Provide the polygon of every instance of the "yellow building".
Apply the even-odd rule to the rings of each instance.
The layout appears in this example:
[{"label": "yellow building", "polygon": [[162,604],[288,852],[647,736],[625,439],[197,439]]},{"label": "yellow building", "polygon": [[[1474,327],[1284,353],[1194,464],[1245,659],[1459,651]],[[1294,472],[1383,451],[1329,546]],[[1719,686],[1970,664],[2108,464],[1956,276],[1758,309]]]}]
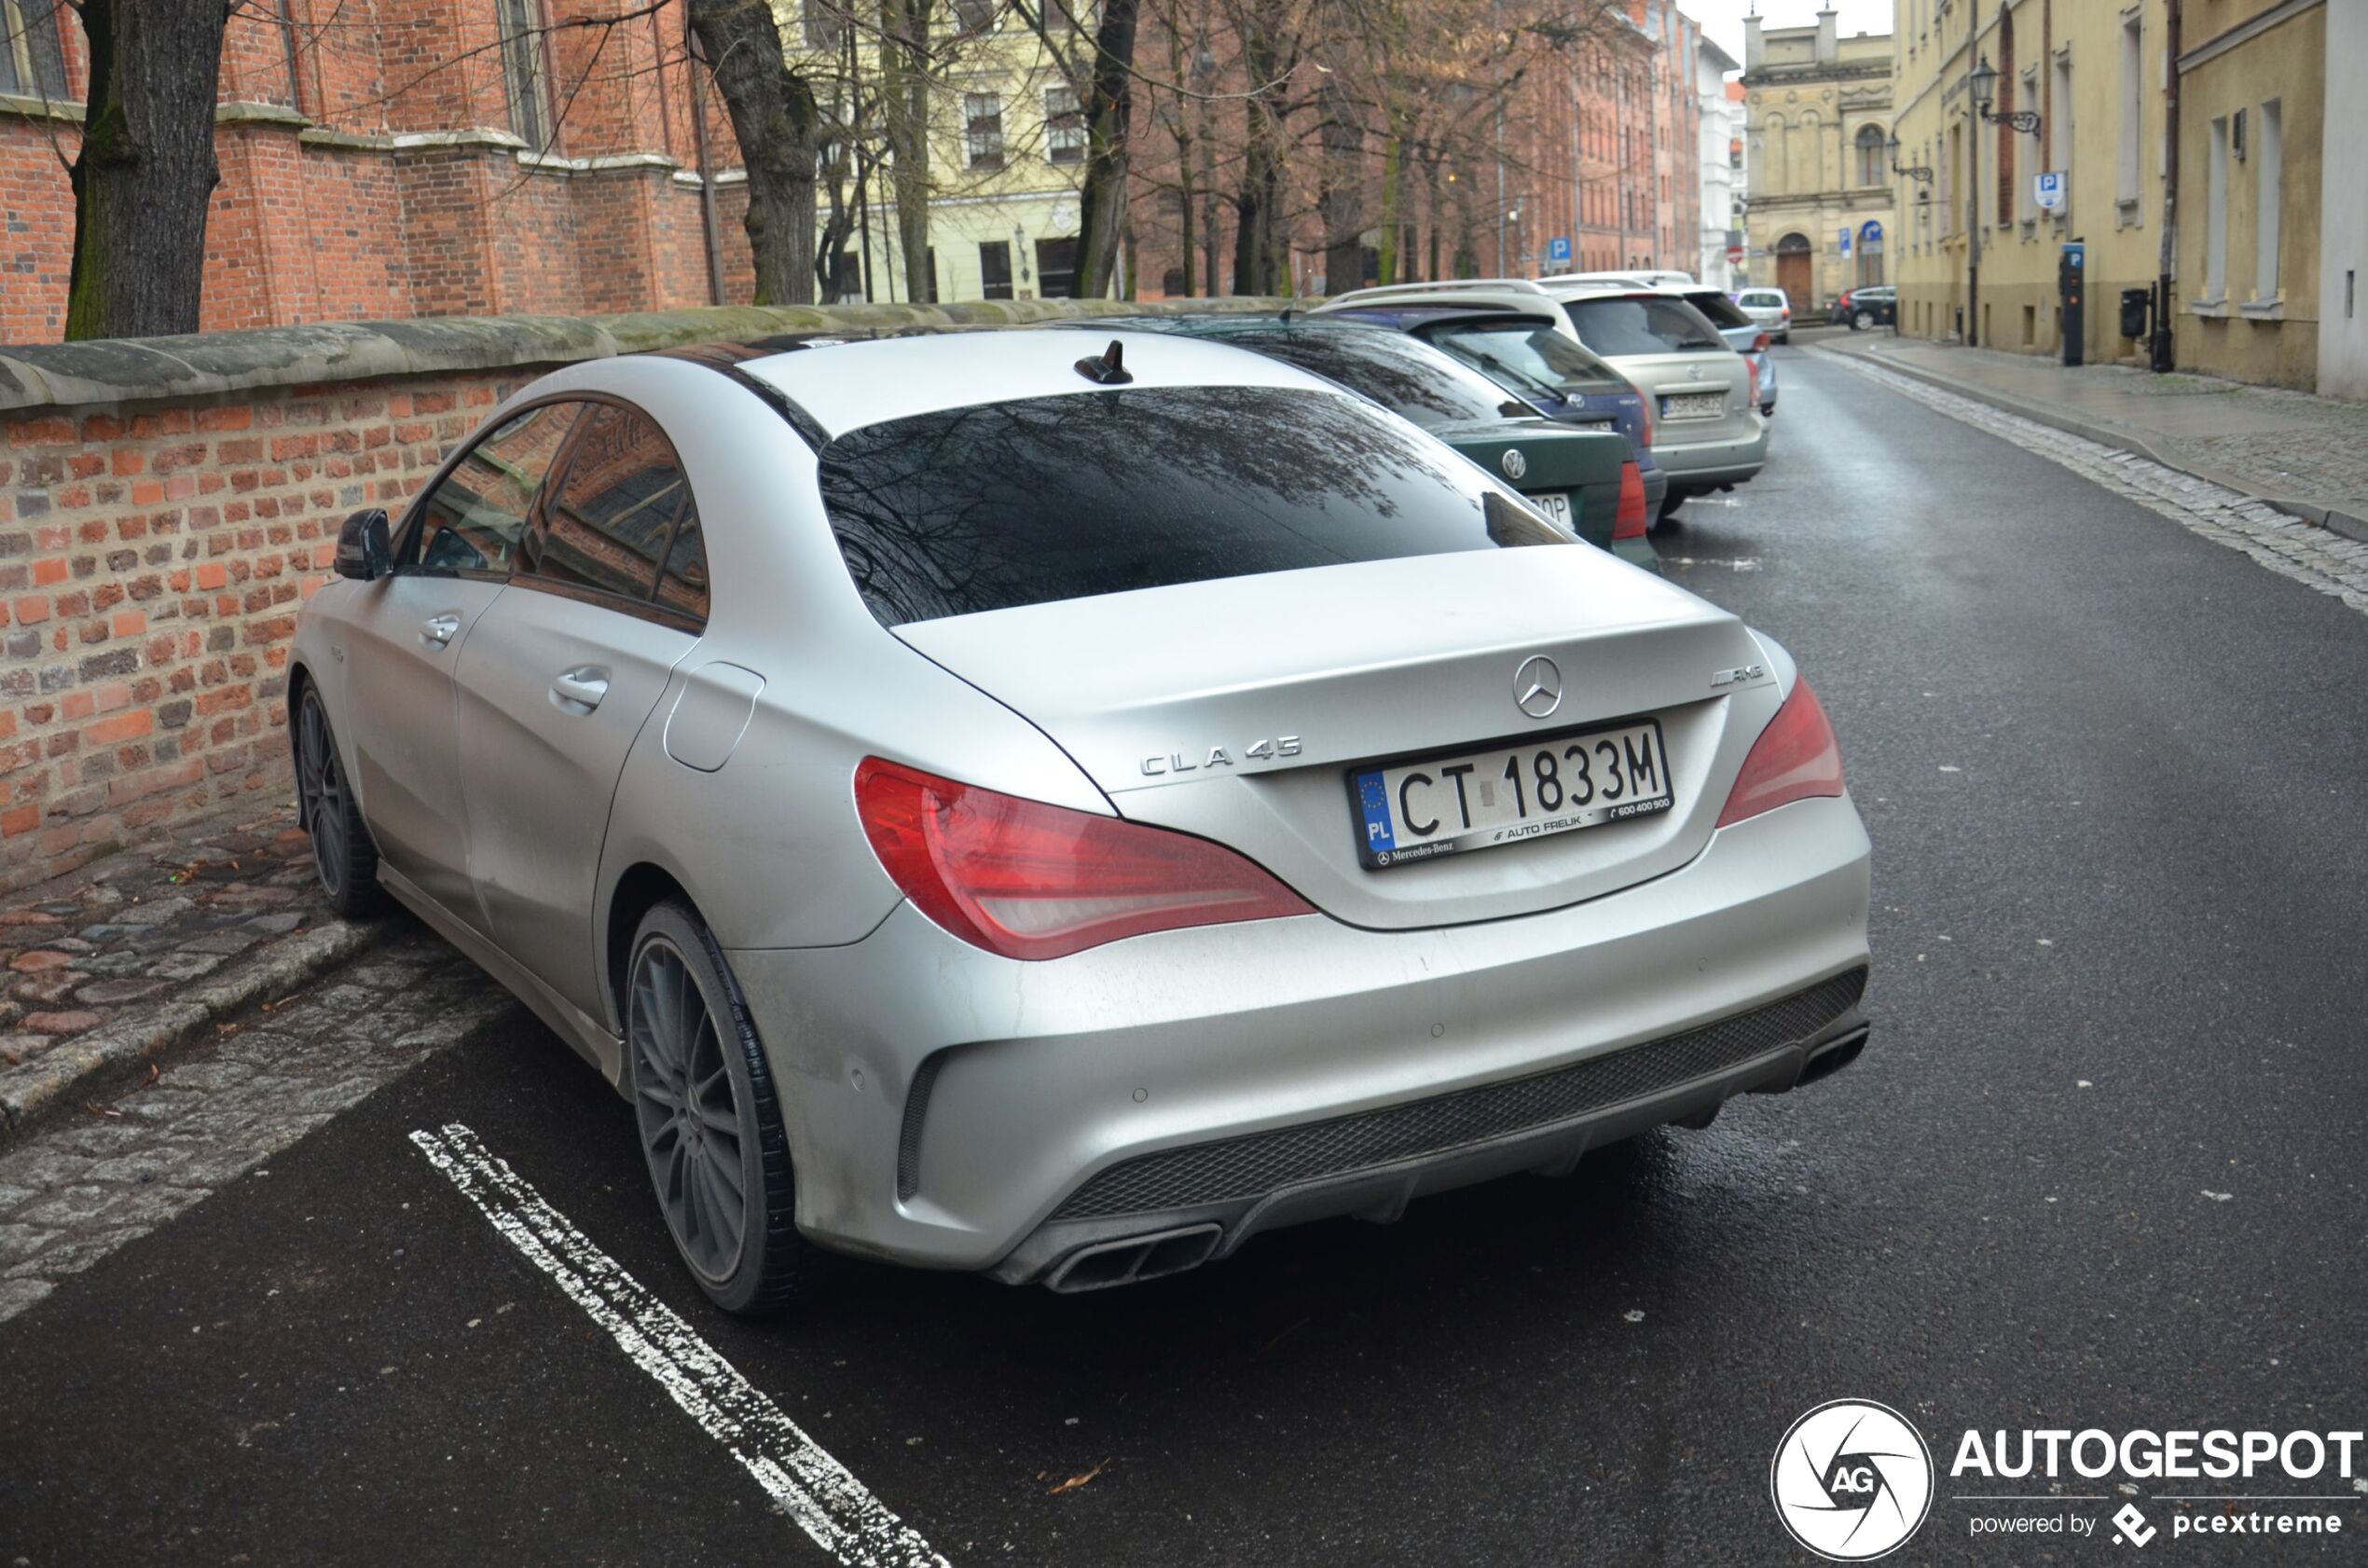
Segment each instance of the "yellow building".
[{"label": "yellow building", "polygon": [[[2308,389],[2317,385],[2320,345],[2321,136],[2327,88],[2337,62],[2329,50],[2330,7],[2323,0],[2183,0],[2178,69],[2179,241],[2174,331],[2179,366],[2244,379]],[[2347,199],[2356,214],[2368,175],[2355,164]],[[2354,57],[2344,89],[2356,97],[2368,59]],[[2327,200],[2343,200],[2330,182]],[[2368,0],[2336,0],[2356,7]]]},{"label": "yellow building", "polygon": [[1819,317],[1840,291],[1864,284],[1889,282],[1894,196],[1884,150],[1893,118],[1892,39],[1887,34],[1838,37],[1836,13],[1827,7],[1810,28],[1765,29],[1756,14],[1745,18],[1744,102],[1748,144],[1746,209],[1747,275],[1752,283],[1783,289],[1797,319]]},{"label": "yellow building", "polygon": [[[2085,280],[2082,360],[2146,362],[2147,340],[2121,336],[2119,304],[2124,289],[2152,289],[2163,271],[2165,92],[2173,0],[2063,4],[2029,0],[1986,5],[1956,0],[1902,0],[1895,54],[1899,83],[1899,164],[1915,172],[1898,176],[1906,212],[1899,266],[1902,332],[2048,355],[2063,351],[2061,282],[2066,241],[2083,241]],[[1974,268],[1979,269],[1971,323],[1964,318]],[[1976,100],[1985,90],[1992,101],[1985,117]],[[1995,78],[1977,91],[1975,74]]]},{"label": "yellow building", "polygon": [[[1086,133],[1076,92],[1039,36],[999,0],[957,0],[930,9],[932,24],[953,63],[927,95],[930,272],[939,301],[1066,297],[1074,268]],[[882,112],[873,29],[860,26],[849,40],[847,0],[776,0],[785,48],[816,80],[853,76],[825,110],[860,103],[857,117],[876,134]],[[860,187],[850,179],[842,199],[861,213],[844,248],[854,256],[852,297],[896,303],[908,300],[907,272],[894,218],[894,162],[883,158]],[[1067,9],[1046,7],[1057,19],[1091,17],[1086,0],[1068,0]],[[854,16],[875,20],[876,7],[856,0]],[[1055,36],[1076,36],[1064,25]]]}]

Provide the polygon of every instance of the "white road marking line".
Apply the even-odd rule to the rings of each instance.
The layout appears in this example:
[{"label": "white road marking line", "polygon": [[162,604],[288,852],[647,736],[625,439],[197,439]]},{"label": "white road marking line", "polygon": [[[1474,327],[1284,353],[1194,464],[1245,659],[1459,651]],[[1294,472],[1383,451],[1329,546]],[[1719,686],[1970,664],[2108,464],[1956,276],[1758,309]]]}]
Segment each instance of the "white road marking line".
[{"label": "white road marking line", "polygon": [[435,1132],[414,1130],[410,1139],[522,1256],[554,1280],[701,1428],[722,1444],[810,1537],[849,1568],[950,1568],[945,1561],[673,1312],[577,1230],[462,1124],[451,1123]]}]

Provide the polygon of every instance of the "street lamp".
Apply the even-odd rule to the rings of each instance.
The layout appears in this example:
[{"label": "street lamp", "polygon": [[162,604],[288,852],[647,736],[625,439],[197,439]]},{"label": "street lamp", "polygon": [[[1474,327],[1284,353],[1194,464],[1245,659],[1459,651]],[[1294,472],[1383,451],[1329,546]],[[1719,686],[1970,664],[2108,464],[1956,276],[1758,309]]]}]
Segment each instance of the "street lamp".
[{"label": "street lamp", "polygon": [[1934,178],[1934,171],[1928,167],[1921,166],[1903,167],[1898,159],[1903,145],[1894,132],[1887,141],[1886,147],[1892,172],[1896,175],[1916,180],[1921,184],[1930,185]]},{"label": "street lamp", "polygon": [[1989,123],[2006,123],[2017,131],[2039,135],[2042,117],[2034,111],[2012,111],[2002,116],[1992,112],[1999,75],[1984,55],[1968,79],[1973,101],[1983,121]]}]

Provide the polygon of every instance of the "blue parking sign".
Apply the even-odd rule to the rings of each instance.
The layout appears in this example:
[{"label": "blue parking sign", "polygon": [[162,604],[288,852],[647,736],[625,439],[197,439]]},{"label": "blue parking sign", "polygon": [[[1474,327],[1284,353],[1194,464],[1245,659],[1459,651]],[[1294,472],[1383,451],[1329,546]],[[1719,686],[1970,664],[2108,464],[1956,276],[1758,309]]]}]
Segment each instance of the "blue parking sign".
[{"label": "blue parking sign", "polygon": [[1571,241],[1568,237],[1550,237],[1548,241],[1548,258],[1550,262],[1566,263],[1572,258]]}]

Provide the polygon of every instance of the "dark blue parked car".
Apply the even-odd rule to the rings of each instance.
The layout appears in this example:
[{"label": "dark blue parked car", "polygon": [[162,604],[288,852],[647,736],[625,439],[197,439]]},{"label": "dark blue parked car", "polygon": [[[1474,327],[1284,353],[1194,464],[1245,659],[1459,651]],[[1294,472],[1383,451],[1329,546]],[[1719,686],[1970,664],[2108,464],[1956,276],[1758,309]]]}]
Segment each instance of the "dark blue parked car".
[{"label": "dark blue parked car", "polygon": [[1387,303],[1327,310],[1328,319],[1366,321],[1404,331],[1458,358],[1551,418],[1586,428],[1613,428],[1627,436],[1638,458],[1652,515],[1659,516],[1668,475],[1652,462],[1649,405],[1632,383],[1544,317],[1443,301],[1437,303]]}]

